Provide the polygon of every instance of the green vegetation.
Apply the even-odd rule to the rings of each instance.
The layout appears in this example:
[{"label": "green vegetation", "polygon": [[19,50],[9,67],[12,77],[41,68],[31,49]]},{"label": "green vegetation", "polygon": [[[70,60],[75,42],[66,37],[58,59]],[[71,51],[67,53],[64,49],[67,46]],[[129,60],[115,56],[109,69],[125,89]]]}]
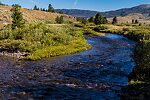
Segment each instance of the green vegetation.
[{"label": "green vegetation", "polygon": [[139,23],[138,20],[132,19],[132,24],[138,24]]},{"label": "green vegetation", "polygon": [[94,16],[89,18],[82,18],[78,17],[77,19],[78,23],[75,23],[74,26],[77,27],[82,28],[80,29],[84,32],[83,33],[87,35],[87,34],[90,35],[104,36],[104,34],[103,34],[107,28],[108,27],[104,25],[107,23],[108,23],[107,18],[100,15],[100,13],[98,13]]},{"label": "green vegetation", "polygon": [[55,11],[51,4],[49,4],[48,9],[47,11],[50,12],[55,12]]},{"label": "green vegetation", "polygon": [[91,17],[87,20],[91,23],[94,22],[94,17]]},{"label": "green vegetation", "polygon": [[103,17],[99,14],[101,13],[98,13],[95,15],[94,22],[96,25],[105,24],[108,22],[106,18],[107,17]]},{"label": "green vegetation", "polygon": [[33,9],[33,10],[37,10],[49,12],[55,12],[55,10],[51,4],[49,4],[48,7],[48,9],[42,8],[40,8],[35,5]]},{"label": "green vegetation", "polygon": [[38,23],[40,24],[26,24],[24,27],[15,29],[13,31],[11,28],[7,28],[1,31],[0,32],[0,48],[6,51],[13,52],[17,52],[17,51],[30,53],[29,54],[29,56],[25,57],[25,59],[36,60],[47,57],[51,57],[61,55],[79,52],[80,51],[87,50],[90,46],[88,45],[86,41],[83,37],[82,31],[81,31],[76,28],[72,28],[72,27],[68,25],[60,26],[50,26],[46,24],[42,23]]},{"label": "green vegetation", "polygon": [[[126,36],[131,39],[137,41],[138,43],[135,48],[134,51],[134,59],[136,63],[136,66],[131,74],[130,73],[129,80],[129,86],[126,87],[122,90],[126,93],[128,93],[128,99],[134,98],[137,99],[141,97],[142,95],[145,98],[150,98],[150,89],[149,91],[150,85],[150,77],[149,79],[150,73],[150,41],[150,27],[148,26],[143,26],[136,25],[124,28],[123,29],[122,33],[126,32]],[[137,91],[133,93],[133,91]]]},{"label": "green vegetation", "polygon": [[135,80],[131,80],[129,83],[130,85],[143,84],[144,82],[136,80],[135,82]]},{"label": "green vegetation", "polygon": [[61,17],[57,16],[55,20],[57,24],[63,24],[64,23],[64,19],[63,16],[59,16]]},{"label": "green vegetation", "polygon": [[114,25],[118,23],[118,22],[116,15],[113,19],[112,24],[114,24]]},{"label": "green vegetation", "polygon": [[[2,52],[15,54],[13,53],[21,53],[26,55],[18,55],[22,57],[18,57],[21,58],[29,60],[36,60],[41,59],[47,57],[51,57],[68,54],[74,53],[89,49],[90,47],[89,43],[88,45],[87,43],[83,36],[83,32],[81,29],[73,27],[71,24],[61,25],[51,25],[44,23],[46,22],[39,23],[41,22],[31,23],[25,23],[21,11],[21,6],[15,4],[11,10],[12,12],[12,25],[9,25],[2,30],[0,30],[0,51]],[[62,16],[55,18],[57,19],[56,22],[60,24],[62,24],[64,21],[63,16]],[[54,9],[50,3],[47,11],[50,12],[54,12]],[[38,10],[40,9],[36,6],[35,5],[34,10]]]},{"label": "green vegetation", "polygon": [[39,10],[39,8],[35,5],[33,9],[34,10]]},{"label": "green vegetation", "polygon": [[78,21],[84,24],[93,23],[96,25],[104,24],[108,23],[107,18],[100,15],[100,13],[98,13],[94,16],[89,18],[82,18],[78,17],[77,20]]},{"label": "green vegetation", "polygon": [[15,4],[11,10],[12,12],[12,29],[20,28],[23,27],[23,26],[25,22],[23,18],[21,11],[20,13],[21,7],[21,6],[16,4],[16,6]]}]

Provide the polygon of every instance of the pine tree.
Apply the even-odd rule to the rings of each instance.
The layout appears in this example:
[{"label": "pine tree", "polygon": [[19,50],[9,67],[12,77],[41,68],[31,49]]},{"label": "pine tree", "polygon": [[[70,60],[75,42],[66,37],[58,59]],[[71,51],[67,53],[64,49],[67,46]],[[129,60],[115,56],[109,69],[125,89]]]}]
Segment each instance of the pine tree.
[{"label": "pine tree", "polygon": [[132,18],[132,24],[136,23],[135,22],[134,18],[133,20]]},{"label": "pine tree", "polygon": [[[105,24],[108,22],[106,17],[101,16],[100,13],[98,13],[95,15],[94,22],[96,25]],[[92,20],[91,18],[90,20]]]},{"label": "pine tree", "polygon": [[46,11],[44,7],[42,11]]},{"label": "pine tree", "polygon": [[94,20],[94,23],[97,25],[101,24],[100,17],[101,17],[100,13],[97,13]]},{"label": "pine tree", "polygon": [[20,28],[20,27],[24,26],[25,21],[24,21],[22,13],[20,12],[21,8],[21,6],[16,4],[15,4],[11,10],[12,12],[12,17],[11,15],[12,19],[12,29]]},{"label": "pine tree", "polygon": [[135,20],[135,24],[138,24],[139,23],[138,20]]},{"label": "pine tree", "polygon": [[117,24],[118,22],[116,15],[113,19],[112,24]]},{"label": "pine tree", "polygon": [[48,12],[55,12],[55,11],[51,4],[49,4],[48,8]]},{"label": "pine tree", "polygon": [[33,9],[34,10],[38,10],[38,7],[35,5]]}]

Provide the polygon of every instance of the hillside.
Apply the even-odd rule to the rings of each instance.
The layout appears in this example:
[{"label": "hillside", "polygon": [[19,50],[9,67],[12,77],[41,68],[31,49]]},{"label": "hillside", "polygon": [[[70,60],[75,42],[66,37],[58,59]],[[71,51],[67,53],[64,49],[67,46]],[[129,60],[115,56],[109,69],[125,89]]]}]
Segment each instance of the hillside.
[{"label": "hillside", "polygon": [[[54,23],[56,17],[59,16],[63,15],[65,19],[69,20],[73,20],[74,18],[70,16],[63,14],[54,13],[39,11],[35,10],[31,10],[24,8],[22,8],[21,11],[23,14],[24,19],[28,22],[44,21],[50,21],[48,22]],[[11,7],[8,6],[4,6],[0,5],[0,27],[1,29],[4,25],[11,24]]]},{"label": "hillside", "polygon": [[[108,18],[110,18],[116,16],[126,16],[133,13],[138,13],[142,14],[147,17],[150,16],[150,4],[145,4],[137,6],[130,8],[125,8],[117,10],[104,12],[101,12],[102,15]],[[77,9],[57,9],[57,11],[61,11],[65,13],[66,14],[78,17],[90,17],[94,15],[100,11],[83,10]]]},{"label": "hillside", "polygon": [[64,14],[70,15],[76,17],[83,17],[88,18],[93,16],[97,13],[99,12],[97,11],[86,10],[74,9],[56,9],[56,11],[66,13]]},{"label": "hillside", "polygon": [[125,8],[113,11],[103,12],[101,13],[108,18],[110,18],[116,16],[126,16],[130,14],[137,13],[142,14],[146,17],[149,17],[150,15],[150,4],[145,4],[137,6],[130,8]]},{"label": "hillside", "polygon": [[[142,5],[137,6],[130,8],[125,8],[117,10],[105,12],[101,12],[102,15],[106,17],[111,21],[112,17],[117,16],[120,23],[123,22],[129,22],[129,23],[133,20],[131,19],[136,19],[140,21],[142,23],[150,23],[149,18],[150,20],[150,4],[144,4]],[[97,11],[86,10],[72,9],[57,9],[57,11],[60,11],[65,13],[66,14],[77,17],[84,17],[88,18],[95,15],[95,14],[99,12]]]}]

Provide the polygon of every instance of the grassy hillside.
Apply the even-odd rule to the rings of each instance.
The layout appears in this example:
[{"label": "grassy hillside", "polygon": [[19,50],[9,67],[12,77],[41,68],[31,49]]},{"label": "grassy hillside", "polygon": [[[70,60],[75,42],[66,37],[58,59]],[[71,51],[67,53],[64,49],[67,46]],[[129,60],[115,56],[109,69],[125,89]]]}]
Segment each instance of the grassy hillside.
[{"label": "grassy hillside", "polygon": [[[59,16],[63,15],[65,20],[68,20],[73,21],[74,19],[75,18],[64,14],[61,14],[55,13],[40,11],[35,10],[31,10],[24,8],[22,8],[21,11],[23,14],[23,16],[26,21],[31,23],[32,22],[43,21],[47,21],[49,23],[55,23],[55,19],[58,15]],[[12,7],[8,6],[6,6],[0,5],[0,28],[1,28],[6,25],[9,24],[11,24],[12,19],[11,18],[11,11],[10,11]]]}]

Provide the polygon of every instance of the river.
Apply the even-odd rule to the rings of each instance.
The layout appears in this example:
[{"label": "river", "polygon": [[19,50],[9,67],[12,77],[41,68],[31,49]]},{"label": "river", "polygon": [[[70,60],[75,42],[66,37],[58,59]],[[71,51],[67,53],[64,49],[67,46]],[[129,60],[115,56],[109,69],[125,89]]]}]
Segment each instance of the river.
[{"label": "river", "polygon": [[128,76],[132,71],[135,65],[134,61],[132,58],[133,53],[133,49],[136,43],[120,35],[110,34],[106,34],[106,36],[85,36],[88,42],[92,47],[91,49],[77,54],[70,55],[57,57],[48,59],[44,59],[39,61],[18,61],[18,60],[6,57],[0,57],[0,98],[3,100],[13,99],[16,100],[118,100],[120,99],[119,95],[122,87],[128,85]]}]

